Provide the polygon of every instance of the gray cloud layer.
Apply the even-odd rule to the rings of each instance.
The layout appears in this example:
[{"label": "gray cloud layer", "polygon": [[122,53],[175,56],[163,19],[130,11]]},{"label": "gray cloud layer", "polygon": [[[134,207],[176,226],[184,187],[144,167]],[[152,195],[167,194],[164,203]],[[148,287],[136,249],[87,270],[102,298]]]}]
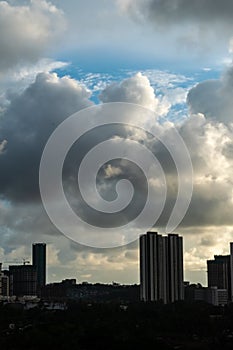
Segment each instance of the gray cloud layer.
[{"label": "gray cloud layer", "polygon": [[187,101],[190,107],[191,113],[203,113],[207,119],[228,123],[233,122],[233,102],[232,98],[233,88],[233,67],[229,67],[219,80],[213,80],[205,81],[199,84],[189,92]]},{"label": "gray cloud layer", "polygon": [[175,23],[180,24],[180,21],[185,22],[195,21],[199,23],[213,22],[217,21],[221,21],[225,24],[232,24],[233,4],[231,0],[218,0],[214,1],[210,0],[198,0],[194,1],[188,0],[172,0],[174,1],[166,0],[130,0],[125,2],[122,0],[122,3],[119,1],[125,8],[135,12],[135,13],[140,12],[150,18],[158,22],[159,23],[163,23],[167,25],[171,23]]},{"label": "gray cloud layer", "polygon": [[[214,1],[210,0],[171,0],[116,0],[123,10],[139,22],[144,24],[149,23],[153,25],[155,29],[155,35],[158,36],[158,31],[164,35],[164,44],[166,47],[170,44],[169,39],[173,38],[173,46],[175,41],[180,47],[189,50],[189,56],[192,50],[200,52],[205,56],[210,52],[217,52],[220,48],[226,51],[227,45],[231,49],[232,44],[230,40],[233,35],[233,26],[232,22],[233,8],[233,4],[231,0],[218,0]],[[218,40],[218,45],[215,44]],[[206,49],[208,47],[208,53]]]},{"label": "gray cloud layer", "polygon": [[[43,73],[38,75],[35,81],[22,94],[9,96],[10,104],[1,119],[0,140],[0,162],[2,170],[0,174],[0,191],[2,196],[11,201],[38,201],[38,172],[40,159],[43,148],[49,136],[59,123],[73,113],[92,104],[89,92],[75,81],[67,77],[58,78],[56,74]],[[180,133],[186,142],[190,152],[195,172],[194,183],[194,194],[190,209],[183,223],[185,225],[215,224],[232,223],[231,180],[233,142],[232,141],[232,132],[228,124],[232,119],[230,112],[232,107],[231,91],[232,69],[229,69],[221,80],[203,83],[199,84],[190,91],[188,98],[191,112],[191,116],[179,127]],[[153,151],[163,168],[167,176],[168,186],[168,196],[167,205],[158,225],[163,226],[168,218],[177,194],[177,176],[176,169],[167,151],[156,141],[145,134],[131,128],[115,129],[104,128],[97,132],[88,135],[76,146],[65,164],[64,178],[71,203],[73,195],[78,193],[75,189],[76,177],[76,171],[73,167],[74,161],[76,165],[90,148],[104,139],[115,136],[142,142]],[[106,88],[101,95],[102,100],[109,102],[119,100],[124,96],[124,101],[131,102],[143,101],[144,105],[150,107],[155,104],[155,117],[159,115],[158,111],[164,111],[162,107],[158,108],[159,103],[146,77],[137,75],[125,80],[119,85],[114,84]],[[99,189],[103,196],[113,200],[117,181],[126,175],[128,179],[135,177],[137,193],[135,207],[140,208],[140,199],[146,195],[145,178],[129,163],[113,162],[105,165],[99,174],[98,183]],[[160,125],[154,120],[145,120],[145,123],[153,123],[157,133],[164,134],[169,138],[169,125]],[[78,209],[85,212],[85,206],[79,201],[73,204]],[[218,85],[218,96],[212,86]],[[215,186],[215,191],[210,196],[211,186]],[[91,213],[87,211],[83,216],[88,217]],[[140,116],[128,116],[129,120]],[[154,190],[157,197],[157,186]],[[206,83],[204,93],[202,87]],[[131,211],[128,217],[132,217]],[[117,92],[112,95],[113,90]],[[98,215],[94,220],[98,220]]]},{"label": "gray cloud layer", "polygon": [[51,49],[65,28],[63,13],[50,3],[45,1],[32,0],[25,5],[14,6],[5,1],[0,1],[0,48],[1,52],[0,59],[0,74],[16,65],[26,63],[35,62],[44,54]]},{"label": "gray cloud layer", "polygon": [[38,197],[38,175],[40,158],[44,147],[50,135],[57,125],[70,115],[81,109],[93,105],[89,99],[90,94],[85,88],[79,85],[76,81],[66,77],[60,78],[54,73],[40,73],[32,84],[19,95],[12,95],[8,96],[10,102],[9,106],[1,118],[1,124],[0,133],[1,147],[5,144],[0,161],[2,170],[0,174],[0,192],[8,198],[13,198],[22,201],[26,198],[34,197]]}]

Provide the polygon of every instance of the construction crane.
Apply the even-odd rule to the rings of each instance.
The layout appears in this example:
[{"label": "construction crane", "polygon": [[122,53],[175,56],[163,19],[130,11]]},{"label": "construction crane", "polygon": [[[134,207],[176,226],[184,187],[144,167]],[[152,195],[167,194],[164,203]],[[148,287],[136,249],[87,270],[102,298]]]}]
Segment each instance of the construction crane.
[{"label": "construction crane", "polygon": [[3,264],[19,264],[23,263],[23,265],[30,264],[30,261],[24,258],[20,259],[22,260],[7,261],[3,261]]}]

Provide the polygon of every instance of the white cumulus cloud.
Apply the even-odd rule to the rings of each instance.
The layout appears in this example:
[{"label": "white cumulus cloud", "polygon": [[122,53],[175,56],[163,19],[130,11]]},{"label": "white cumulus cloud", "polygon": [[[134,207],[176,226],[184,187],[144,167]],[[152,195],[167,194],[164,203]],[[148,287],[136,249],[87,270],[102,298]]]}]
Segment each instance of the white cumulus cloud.
[{"label": "white cumulus cloud", "polygon": [[62,11],[58,10],[54,5],[44,0],[31,0],[27,5],[12,5],[6,1],[0,1],[0,49],[1,53],[0,58],[0,74],[8,69],[20,64],[25,63],[36,62],[53,44],[53,42],[57,40],[63,31],[65,27],[64,17]]}]

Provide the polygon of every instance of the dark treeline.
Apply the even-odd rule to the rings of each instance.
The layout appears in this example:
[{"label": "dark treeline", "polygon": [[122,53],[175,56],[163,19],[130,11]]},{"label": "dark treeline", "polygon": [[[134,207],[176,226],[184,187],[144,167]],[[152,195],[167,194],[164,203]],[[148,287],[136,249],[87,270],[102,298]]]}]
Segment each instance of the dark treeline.
[{"label": "dark treeline", "polygon": [[155,349],[233,349],[233,305],[221,308],[202,303],[187,304],[181,301],[175,304],[165,305],[158,303],[135,303],[124,306],[117,303],[83,303],[69,303],[66,311],[52,311],[44,310],[38,307],[27,311],[22,308],[13,307],[9,305],[0,305],[0,350],[16,350],[21,349],[34,350],[46,348],[63,350],[67,349],[94,350],[110,349],[114,350],[135,349],[140,347],[144,349],[153,347]]}]

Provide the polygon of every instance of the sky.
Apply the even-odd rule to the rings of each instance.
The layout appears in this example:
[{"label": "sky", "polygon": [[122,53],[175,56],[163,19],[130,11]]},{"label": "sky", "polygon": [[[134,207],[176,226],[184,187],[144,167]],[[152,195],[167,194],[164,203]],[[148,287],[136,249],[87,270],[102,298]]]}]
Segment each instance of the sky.
[{"label": "sky", "polygon": [[[65,278],[75,278],[79,281],[100,282],[139,283],[138,242],[134,236],[147,231],[146,220],[141,220],[140,225],[134,223],[135,218],[144,207],[150,189],[151,197],[151,206],[157,210],[163,200],[162,190],[167,186],[164,207],[153,229],[164,233],[179,192],[179,175],[185,184],[192,184],[193,189],[191,201],[186,213],[175,229],[184,239],[185,280],[206,284],[206,260],[213,258],[215,254],[229,254],[229,242],[233,240],[233,192],[232,188],[233,154],[233,66],[232,62],[233,44],[233,4],[231,0],[172,0],[50,0],[9,0],[0,2],[0,259],[6,268],[9,261],[20,261],[31,256],[31,243],[36,242],[46,242],[48,251],[48,282],[59,281]],[[96,111],[96,121],[104,113],[106,104],[118,102],[137,105],[137,109],[127,109],[123,115],[125,126],[106,125],[86,133],[69,149],[62,170],[63,190],[74,213],[97,228],[94,236],[83,223],[72,228],[72,223],[65,222],[68,228],[77,230],[77,238],[72,240],[61,232],[48,215],[43,205],[39,185],[39,172],[41,159],[45,146],[51,135],[75,113],[80,112],[77,118],[88,120],[90,110]],[[96,174],[96,187],[100,196],[95,198],[90,182],[92,171],[84,173],[83,188],[90,203],[86,203],[77,185],[77,170],[88,152],[108,139],[107,153],[114,154],[120,146],[128,161],[119,156],[108,159],[102,163]],[[192,163],[193,175],[184,167],[177,172],[177,164],[165,146],[175,144],[174,128],[184,141]],[[123,179],[130,181],[134,191],[130,203],[117,214],[100,214],[88,204],[99,208],[102,197],[113,206],[118,194],[125,202],[131,192],[119,186]],[[144,158],[144,153],[135,143],[148,149],[158,161],[153,171],[144,174],[138,165]],[[119,229],[114,240],[107,230],[113,226]],[[53,195],[53,184],[48,178],[48,193]],[[132,222],[127,232],[123,234],[122,225]],[[119,117],[115,106],[109,120]],[[134,128],[128,124],[136,124],[145,130]],[[61,141],[50,164],[62,146]],[[183,154],[181,149],[178,157],[182,164]],[[73,135],[71,130],[65,138]],[[59,211],[60,201],[56,207]]]}]

